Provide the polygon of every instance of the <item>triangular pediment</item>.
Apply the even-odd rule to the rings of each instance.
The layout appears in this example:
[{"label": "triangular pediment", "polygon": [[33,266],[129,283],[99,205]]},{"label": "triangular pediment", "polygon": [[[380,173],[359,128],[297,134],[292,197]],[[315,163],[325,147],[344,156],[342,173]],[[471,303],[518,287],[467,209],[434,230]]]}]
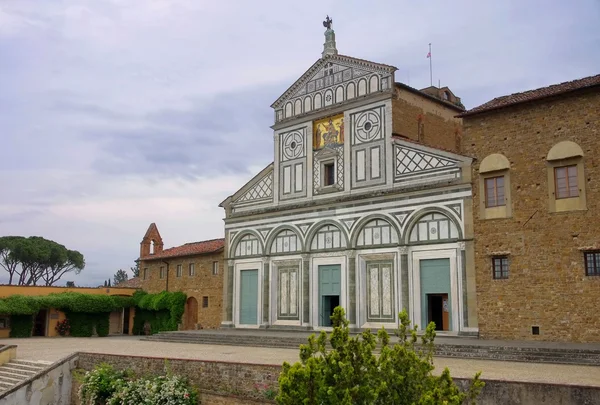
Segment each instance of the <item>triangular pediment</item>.
[{"label": "triangular pediment", "polygon": [[394,177],[397,179],[402,177],[419,176],[431,173],[432,176],[436,173],[452,171],[459,171],[461,166],[466,163],[470,164],[472,159],[467,157],[422,145],[404,141],[394,141],[395,173]]},{"label": "triangular pediment", "polygon": [[245,185],[237,192],[232,197],[232,204],[242,204],[255,202],[268,201],[273,200],[273,164],[271,164],[262,171]]},{"label": "triangular pediment", "polygon": [[[338,103],[358,96],[359,92],[358,86],[361,86],[361,93],[364,85],[365,94],[391,89],[394,80],[393,75],[397,68],[387,65],[371,62],[364,60],[341,55],[331,55],[318,60],[289,88],[270,106],[276,110],[284,109],[286,104],[290,102],[301,111],[294,110],[292,116],[307,112],[316,110],[325,106]],[[282,118],[289,118],[283,111]],[[331,93],[324,94],[327,89]]]}]

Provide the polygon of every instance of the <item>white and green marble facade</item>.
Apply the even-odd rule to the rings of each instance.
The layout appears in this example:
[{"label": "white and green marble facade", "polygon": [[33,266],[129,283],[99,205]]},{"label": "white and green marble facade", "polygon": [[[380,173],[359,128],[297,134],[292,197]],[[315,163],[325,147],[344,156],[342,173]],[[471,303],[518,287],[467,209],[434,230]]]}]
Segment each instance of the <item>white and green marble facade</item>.
[{"label": "white and green marble facade", "polygon": [[[333,54],[319,60],[275,103],[274,162],[236,193],[224,201],[227,269],[224,286],[223,326],[240,328],[291,327],[310,329],[323,329],[323,305],[319,298],[319,269],[339,268],[339,305],[345,308],[352,328],[394,327],[398,321],[398,312],[405,308],[413,320],[420,324],[424,310],[420,288],[420,261],[433,258],[449,260],[451,332],[476,331],[476,324],[469,320],[468,302],[474,302],[474,288],[467,287],[469,228],[469,219],[464,217],[471,207],[470,158],[428,147],[392,136],[392,107],[394,68]],[[342,113],[344,117],[344,142],[313,150],[313,121]],[[255,323],[240,323],[241,271],[258,270]],[[335,166],[335,185],[323,186],[321,161],[333,162]],[[338,90],[342,84],[358,91],[349,98],[347,90]],[[320,101],[332,96],[326,104],[313,102],[318,92]],[[324,69],[332,69],[332,77],[323,74]],[[355,71],[359,72],[357,80],[352,79]]]}]

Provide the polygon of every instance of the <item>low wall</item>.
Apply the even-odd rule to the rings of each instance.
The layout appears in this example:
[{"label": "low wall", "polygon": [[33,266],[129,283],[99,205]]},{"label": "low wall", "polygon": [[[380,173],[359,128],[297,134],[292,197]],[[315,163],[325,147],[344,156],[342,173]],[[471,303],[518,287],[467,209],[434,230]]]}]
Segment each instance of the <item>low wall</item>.
[{"label": "low wall", "polygon": [[6,345],[0,347],[0,366],[5,364],[16,358],[17,350],[17,346],[15,345]]},{"label": "low wall", "polygon": [[71,405],[72,372],[76,364],[77,354],[73,354],[55,363],[47,369],[31,377],[8,390],[2,393],[1,405]]},{"label": "low wall", "polygon": [[[130,369],[138,376],[165,374],[167,369],[175,374],[187,377],[191,382],[201,390],[202,403],[221,405],[254,405],[258,403],[273,403],[265,398],[264,387],[276,388],[281,366],[180,359],[167,359],[163,358],[86,353],[79,353],[78,368],[85,370],[90,370],[100,363],[108,363],[121,370]],[[579,386],[490,380],[483,379],[486,385],[477,401],[478,405],[490,405],[535,404],[542,403],[546,405],[600,405],[600,387]],[[471,380],[455,378],[456,383],[466,389]],[[77,392],[74,384],[73,393]]]}]

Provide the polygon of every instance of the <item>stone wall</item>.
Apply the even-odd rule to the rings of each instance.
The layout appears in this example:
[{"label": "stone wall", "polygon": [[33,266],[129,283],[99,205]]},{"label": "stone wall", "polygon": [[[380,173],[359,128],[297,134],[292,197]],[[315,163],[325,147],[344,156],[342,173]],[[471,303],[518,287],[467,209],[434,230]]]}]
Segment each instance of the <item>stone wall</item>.
[{"label": "stone wall", "polygon": [[187,377],[193,385],[200,389],[204,396],[218,397],[221,404],[247,404],[257,401],[261,403],[269,403],[262,392],[264,386],[276,388],[281,366],[240,363],[233,363],[209,361],[182,359],[168,359],[152,357],[124,356],[105,354],[79,353],[78,368],[87,371],[92,369],[100,363],[108,363],[121,370],[130,369],[138,376],[149,375],[165,375],[168,369],[173,374]]},{"label": "stone wall", "polygon": [[[199,328],[220,328],[222,309],[223,276],[225,269],[223,263],[223,253],[221,253],[140,261],[141,288],[150,293],[157,293],[167,289],[167,280],[166,276],[168,272],[168,291],[183,291],[189,297],[197,299],[197,323]],[[187,325],[188,313],[188,305],[182,321],[185,329],[196,329]],[[219,270],[217,275],[212,274],[212,265],[216,260],[219,264]],[[189,276],[189,264],[194,262],[195,276]],[[182,277],[177,277],[177,265],[182,265]],[[165,268],[165,278],[160,278],[160,266]],[[204,297],[208,297],[208,307],[203,307],[205,301]],[[147,279],[143,277],[145,268],[147,268]]]},{"label": "stone wall", "polygon": [[47,369],[40,373],[26,380],[5,392],[2,392],[0,402],[3,405],[71,405],[72,375],[72,371],[75,367],[77,354],[74,354],[64,359],[57,362]]},{"label": "stone wall", "polygon": [[392,117],[393,133],[424,144],[429,146],[443,149],[454,152],[460,153],[460,138],[462,130],[461,126],[462,120],[455,117],[460,111],[444,105],[442,101],[437,102],[397,87],[395,96],[392,102]]},{"label": "stone wall", "polygon": [[[598,112],[600,96],[597,90],[524,104],[464,118],[463,146],[465,154],[476,158],[473,168],[473,208],[475,239],[475,258],[479,330],[481,338],[520,339],[583,342],[600,342],[600,312],[596,309],[600,292],[600,277],[585,276],[583,249],[600,248],[600,123]],[[552,212],[550,205],[547,155],[551,148],[562,141],[573,141],[582,148],[584,170],[583,191],[586,195],[587,210]],[[510,162],[510,183],[507,193],[512,212],[510,218],[482,219],[480,198],[479,165],[484,158],[493,153],[503,154]],[[492,276],[491,257],[499,252],[509,257],[509,279],[494,280]],[[532,326],[539,326],[539,335],[532,335]]]},{"label": "stone wall", "polygon": [[[85,353],[79,353],[78,369],[90,370],[102,362],[108,363],[119,369],[131,369],[138,375],[157,375],[164,374],[167,367],[175,374],[185,376],[201,390],[202,403],[221,405],[251,405],[259,403],[274,403],[266,399],[255,387],[255,384],[277,387],[277,379],[282,368],[277,365],[265,365],[203,361],[199,360],[170,359]],[[480,405],[502,405],[543,403],[547,405],[600,405],[600,387],[593,387],[566,385],[485,380],[486,385],[477,401]],[[467,379],[454,378],[455,382],[465,390],[471,382]],[[77,385],[73,385],[73,398],[76,398]],[[74,400],[75,405],[80,404]]]}]

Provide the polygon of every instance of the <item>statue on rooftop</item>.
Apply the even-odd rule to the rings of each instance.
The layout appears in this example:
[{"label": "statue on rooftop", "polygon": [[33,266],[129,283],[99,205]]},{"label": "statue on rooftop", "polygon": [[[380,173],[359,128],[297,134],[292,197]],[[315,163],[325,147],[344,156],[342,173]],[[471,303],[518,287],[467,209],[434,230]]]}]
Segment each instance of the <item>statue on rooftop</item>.
[{"label": "statue on rooftop", "polygon": [[324,21],[323,22],[323,26],[327,28],[328,30],[332,28],[331,27],[333,22],[332,18],[331,20],[327,14],[326,20]]}]

